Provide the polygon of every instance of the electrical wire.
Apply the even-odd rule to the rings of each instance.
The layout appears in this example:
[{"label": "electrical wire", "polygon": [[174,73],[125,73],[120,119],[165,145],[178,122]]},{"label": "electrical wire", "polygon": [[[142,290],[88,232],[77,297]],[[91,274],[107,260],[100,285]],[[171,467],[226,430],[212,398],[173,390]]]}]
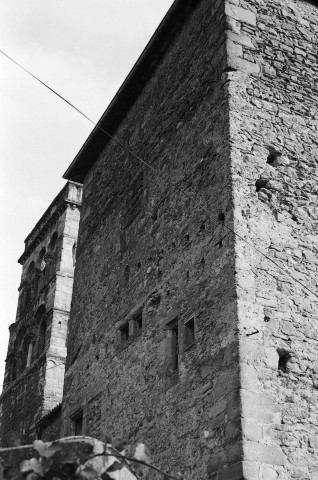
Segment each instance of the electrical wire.
[{"label": "electrical wire", "polygon": [[[154,172],[161,180],[170,184],[173,188],[177,190],[188,198],[193,201],[194,205],[198,207],[206,213],[211,219],[211,215],[208,209],[199,201],[197,201],[183,189],[168,179],[163,178],[162,174],[156,169],[130,149],[127,145],[123,143],[117,138],[98,125],[98,123],[94,121],[74,105],[28,70],[7,54],[0,49],[0,53],[6,57],[24,71],[40,83],[76,111],[120,146],[129,153],[141,163]],[[290,278],[295,282],[302,286],[306,290],[313,295],[318,298],[318,295],[298,279],[294,277],[284,268],[263,252],[256,247],[251,243],[224,223],[222,224],[226,229],[248,245],[262,256],[268,260]]]},{"label": "electrical wire", "polygon": [[[39,374],[39,371],[35,372],[35,373],[20,377],[8,383],[4,384],[0,384],[0,387],[4,387],[5,386],[7,388],[14,383],[18,381],[20,381],[25,380],[25,379]],[[65,363],[60,363],[62,364],[57,364],[51,367],[47,367],[46,371],[60,366],[65,366]],[[47,360],[50,361],[50,359]],[[4,393],[3,391],[2,393]]]}]

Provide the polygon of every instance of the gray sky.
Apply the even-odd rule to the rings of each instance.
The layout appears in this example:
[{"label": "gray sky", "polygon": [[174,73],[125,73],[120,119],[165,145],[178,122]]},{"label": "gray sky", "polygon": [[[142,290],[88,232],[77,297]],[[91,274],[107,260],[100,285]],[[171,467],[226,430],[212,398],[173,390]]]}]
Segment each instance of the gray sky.
[{"label": "gray sky", "polygon": [[[93,119],[98,120],[125,78],[173,1],[163,0],[0,0],[0,48],[48,84]],[[92,129],[91,124],[0,54],[0,154],[2,181],[0,187],[1,243],[1,263],[0,296],[1,313],[0,332],[0,385],[3,381],[4,365],[8,340],[8,327],[15,319],[21,268],[17,261],[24,248],[24,239],[64,184],[62,175],[77,153]]]}]

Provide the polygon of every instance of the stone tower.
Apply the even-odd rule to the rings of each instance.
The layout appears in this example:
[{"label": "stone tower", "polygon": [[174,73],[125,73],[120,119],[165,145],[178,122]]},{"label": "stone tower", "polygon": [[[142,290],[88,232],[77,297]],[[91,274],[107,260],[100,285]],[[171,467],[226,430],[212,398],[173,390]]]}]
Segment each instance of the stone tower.
[{"label": "stone tower", "polygon": [[[228,480],[318,479],[318,462],[317,229],[318,210],[317,181],[317,51],[318,9],[315,2],[296,0],[177,0],[64,177],[84,184],[83,211],[80,225],[63,399],[63,435],[79,431],[102,438],[105,431],[133,442],[140,439],[151,448],[155,462],[173,473],[182,471],[186,478]],[[115,135],[125,148],[102,131]]]},{"label": "stone tower", "polygon": [[[79,183],[68,182],[43,215],[25,241],[25,249],[18,262],[23,265],[16,320],[10,327],[10,335],[3,390],[0,400],[2,412],[2,447],[20,443],[25,444],[41,435],[42,426],[41,419],[53,409],[55,410],[62,400],[63,382],[66,351],[66,340],[73,281],[74,261],[80,213],[82,187]],[[53,438],[59,435],[59,419],[55,417],[55,425],[51,424]]]}]

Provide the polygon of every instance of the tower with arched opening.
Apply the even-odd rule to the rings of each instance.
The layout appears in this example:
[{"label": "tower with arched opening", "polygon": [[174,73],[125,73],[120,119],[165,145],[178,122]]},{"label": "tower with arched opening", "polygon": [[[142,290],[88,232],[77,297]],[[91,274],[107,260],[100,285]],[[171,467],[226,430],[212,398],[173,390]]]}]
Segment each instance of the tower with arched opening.
[{"label": "tower with arched opening", "polygon": [[42,436],[46,423],[42,421],[53,409],[55,422],[51,425],[51,431],[46,432],[47,437],[54,436],[59,427],[59,417],[56,413],[62,399],[67,329],[72,291],[74,266],[74,248],[76,244],[80,214],[82,188],[80,184],[68,182],[46,211],[34,228],[25,240],[25,249],[18,261],[22,266],[22,275],[20,287],[16,320],[10,327],[10,334],[3,392],[0,399],[2,410],[2,445],[24,444]]}]

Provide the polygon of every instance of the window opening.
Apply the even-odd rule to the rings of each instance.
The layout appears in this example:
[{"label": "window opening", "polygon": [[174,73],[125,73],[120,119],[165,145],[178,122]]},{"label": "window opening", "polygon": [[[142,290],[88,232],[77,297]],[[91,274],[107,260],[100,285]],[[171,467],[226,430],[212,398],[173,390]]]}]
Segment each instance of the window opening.
[{"label": "window opening", "polygon": [[27,338],[24,338],[22,344],[21,348],[20,361],[20,372],[22,372],[28,365],[27,366],[28,355],[28,351],[29,347]]},{"label": "window opening", "polygon": [[167,327],[169,329],[167,330],[168,338],[168,361],[169,369],[173,372],[178,370],[179,364],[179,337],[178,320],[177,318],[170,322]]},{"label": "window opening", "polygon": [[27,362],[26,366],[29,367],[31,365],[33,349],[33,344],[31,341],[28,346],[27,361]]},{"label": "window opening", "polygon": [[127,322],[119,328],[121,336],[121,341],[124,341],[128,340],[129,336],[129,322]]},{"label": "window opening", "polygon": [[13,359],[11,364],[10,381],[14,381],[16,379],[17,375],[17,364],[16,359]]},{"label": "window opening", "polygon": [[134,324],[134,331],[138,331],[142,329],[143,325],[142,311],[141,311],[137,313],[137,315],[133,318]]},{"label": "window opening", "polygon": [[72,248],[72,255],[73,267],[75,267],[76,261],[76,256],[77,244],[75,241]]},{"label": "window opening", "polygon": [[45,349],[46,337],[46,321],[44,320],[42,320],[39,332],[38,345],[38,352],[39,356]]},{"label": "window opening", "polygon": [[290,355],[288,352],[281,350],[283,351],[278,351],[279,358],[278,363],[278,371],[280,371],[284,373],[286,373],[288,372],[288,368],[287,366],[289,358],[290,360]]},{"label": "window opening", "polygon": [[193,316],[186,322],[184,326],[185,340],[185,348],[189,347],[195,343],[195,333],[194,316]]},{"label": "window opening", "polygon": [[48,248],[48,252],[50,253],[54,253],[55,251],[58,237],[58,233],[56,232],[55,231],[51,238]]},{"label": "window opening", "polygon": [[83,433],[83,411],[82,411],[72,418],[73,426],[73,431],[75,436],[81,436]]},{"label": "window opening", "polygon": [[38,267],[41,272],[45,269],[46,265],[45,256],[46,251],[44,247],[39,254],[38,263]]}]

